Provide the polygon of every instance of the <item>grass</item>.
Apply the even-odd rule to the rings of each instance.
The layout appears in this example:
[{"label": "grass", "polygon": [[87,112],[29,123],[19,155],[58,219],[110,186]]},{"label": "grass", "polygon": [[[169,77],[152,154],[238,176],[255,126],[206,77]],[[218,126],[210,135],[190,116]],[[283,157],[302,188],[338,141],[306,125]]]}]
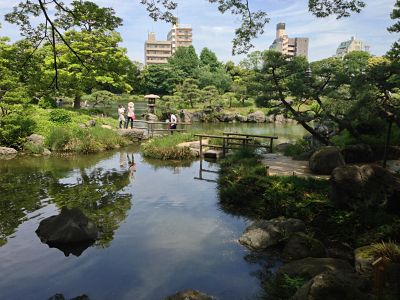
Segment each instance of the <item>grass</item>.
[{"label": "grass", "polygon": [[52,151],[85,153],[83,154],[98,152],[104,150],[108,150],[127,145],[128,141],[111,130],[99,127],[85,128],[77,128],[73,129],[56,126],[51,129],[46,139],[46,144]]},{"label": "grass", "polygon": [[195,138],[193,131],[192,133],[180,133],[166,136],[156,137],[146,142],[141,146],[142,152],[145,157],[150,158],[165,160],[182,160],[191,159],[195,157],[191,151],[189,147],[177,147],[178,144],[186,142],[198,140],[196,136]]}]

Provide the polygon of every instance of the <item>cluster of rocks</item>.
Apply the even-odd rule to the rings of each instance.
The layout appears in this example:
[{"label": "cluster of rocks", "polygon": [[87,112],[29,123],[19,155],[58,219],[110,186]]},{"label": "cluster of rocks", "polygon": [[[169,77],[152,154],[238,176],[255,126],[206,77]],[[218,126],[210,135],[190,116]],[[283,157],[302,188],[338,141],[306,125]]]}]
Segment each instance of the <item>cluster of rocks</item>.
[{"label": "cluster of rocks", "polygon": [[180,120],[183,122],[197,122],[201,121],[220,122],[238,122],[261,123],[292,123],[296,122],[292,119],[288,118],[281,114],[277,115],[272,115],[266,116],[264,112],[260,111],[256,111],[247,115],[243,115],[238,113],[233,113],[215,112],[209,109],[207,109],[202,111],[190,112],[186,110],[182,110],[180,113]]},{"label": "cluster of rocks", "polygon": [[271,247],[282,246],[281,257],[285,263],[277,270],[276,279],[281,281],[286,276],[293,278],[303,278],[307,281],[296,293],[291,299],[301,300],[312,299],[316,300],[335,299],[367,299],[365,291],[370,282],[371,273],[367,277],[359,270],[364,270],[368,267],[359,268],[360,264],[367,265],[371,272],[371,257],[366,262],[364,257],[360,261],[359,249],[353,250],[348,244],[333,241],[325,246],[322,242],[305,233],[306,227],[303,221],[296,219],[288,219],[281,217],[274,219],[257,221],[247,228],[238,241],[252,250],[263,251]]},{"label": "cluster of rocks", "polygon": [[145,137],[145,132],[143,129],[139,129],[134,128],[130,129],[120,129],[116,132],[121,136],[126,137],[133,141],[140,141],[144,139]]}]

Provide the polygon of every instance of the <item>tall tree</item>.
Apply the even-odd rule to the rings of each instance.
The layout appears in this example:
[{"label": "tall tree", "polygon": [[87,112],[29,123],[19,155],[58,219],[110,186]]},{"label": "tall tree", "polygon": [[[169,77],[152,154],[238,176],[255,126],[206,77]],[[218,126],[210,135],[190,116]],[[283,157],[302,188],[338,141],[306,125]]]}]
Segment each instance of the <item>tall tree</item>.
[{"label": "tall tree", "polygon": [[197,100],[200,95],[200,91],[198,87],[197,82],[194,78],[188,78],[183,81],[182,85],[178,86],[178,91],[181,98],[185,101],[189,103],[191,108],[194,108],[194,104]]},{"label": "tall tree", "polygon": [[178,47],[176,51],[172,57],[168,60],[169,64],[175,68],[176,69],[182,71],[185,75],[189,77],[193,77],[193,75],[194,71],[198,68],[199,64],[199,59],[197,55],[193,46],[189,46],[187,47]]},{"label": "tall tree", "polygon": [[207,48],[203,48],[200,54],[200,65],[203,66],[209,66],[211,71],[215,71],[223,65],[219,62],[217,57],[216,54]]}]

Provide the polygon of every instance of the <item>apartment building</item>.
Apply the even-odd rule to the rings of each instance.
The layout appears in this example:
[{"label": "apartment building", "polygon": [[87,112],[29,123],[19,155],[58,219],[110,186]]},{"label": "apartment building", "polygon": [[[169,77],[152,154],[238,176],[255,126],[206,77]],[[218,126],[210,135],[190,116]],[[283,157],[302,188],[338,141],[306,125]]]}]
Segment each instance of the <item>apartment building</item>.
[{"label": "apartment building", "polygon": [[171,42],[172,48],[172,54],[174,54],[175,53],[177,48],[180,47],[186,47],[192,45],[192,29],[191,25],[185,24],[181,24],[178,22],[175,24],[173,24],[172,28],[169,32],[167,38],[167,40]]},{"label": "apartment building", "polygon": [[289,38],[286,32],[285,27],[286,27],[285,23],[278,23],[276,30],[276,38],[272,44],[269,48],[270,50],[274,50],[282,53],[283,54],[291,56],[291,57],[296,56],[304,56],[308,59],[309,38],[301,38],[297,37],[293,38]]},{"label": "apartment building", "polygon": [[364,43],[363,41],[355,39],[354,37],[351,37],[351,39],[347,41],[341,42],[336,51],[336,57],[342,58],[347,54],[353,51],[365,51],[369,52],[369,46]]},{"label": "apartment building", "polygon": [[145,65],[158,64],[164,64],[168,62],[168,58],[172,57],[172,46],[171,41],[157,41],[155,33],[151,32],[148,34],[148,38],[144,45]]}]

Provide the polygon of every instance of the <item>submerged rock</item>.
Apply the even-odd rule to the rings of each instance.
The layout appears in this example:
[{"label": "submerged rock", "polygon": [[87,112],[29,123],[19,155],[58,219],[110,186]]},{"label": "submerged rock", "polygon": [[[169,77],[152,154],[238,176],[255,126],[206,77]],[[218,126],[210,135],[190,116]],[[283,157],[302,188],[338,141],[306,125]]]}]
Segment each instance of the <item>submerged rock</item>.
[{"label": "submerged rock", "polygon": [[98,229],[94,222],[85,216],[79,208],[68,209],[67,207],[63,207],[59,215],[49,217],[41,221],[36,232],[42,242],[47,244],[51,247],[55,247],[61,250],[67,256],[71,253],[78,256],[98,238]]},{"label": "submerged rock", "polygon": [[329,146],[330,147],[324,147],[314,153],[309,160],[309,164],[310,170],[314,173],[322,175],[330,175],[335,168],[341,166],[345,165],[344,159],[341,153],[338,148]]},{"label": "submerged rock", "polygon": [[165,300],[211,300],[216,299],[213,297],[196,290],[189,289],[189,290],[182,291],[170,296],[166,297]]},{"label": "submerged rock", "polygon": [[287,237],[291,234],[297,232],[301,232],[305,230],[305,225],[303,221],[296,219],[280,217],[281,218],[277,218],[269,220],[263,220],[257,221],[247,228],[243,234],[239,239],[239,242],[249,248],[255,250],[262,250],[268,247],[276,245],[283,239]]}]

